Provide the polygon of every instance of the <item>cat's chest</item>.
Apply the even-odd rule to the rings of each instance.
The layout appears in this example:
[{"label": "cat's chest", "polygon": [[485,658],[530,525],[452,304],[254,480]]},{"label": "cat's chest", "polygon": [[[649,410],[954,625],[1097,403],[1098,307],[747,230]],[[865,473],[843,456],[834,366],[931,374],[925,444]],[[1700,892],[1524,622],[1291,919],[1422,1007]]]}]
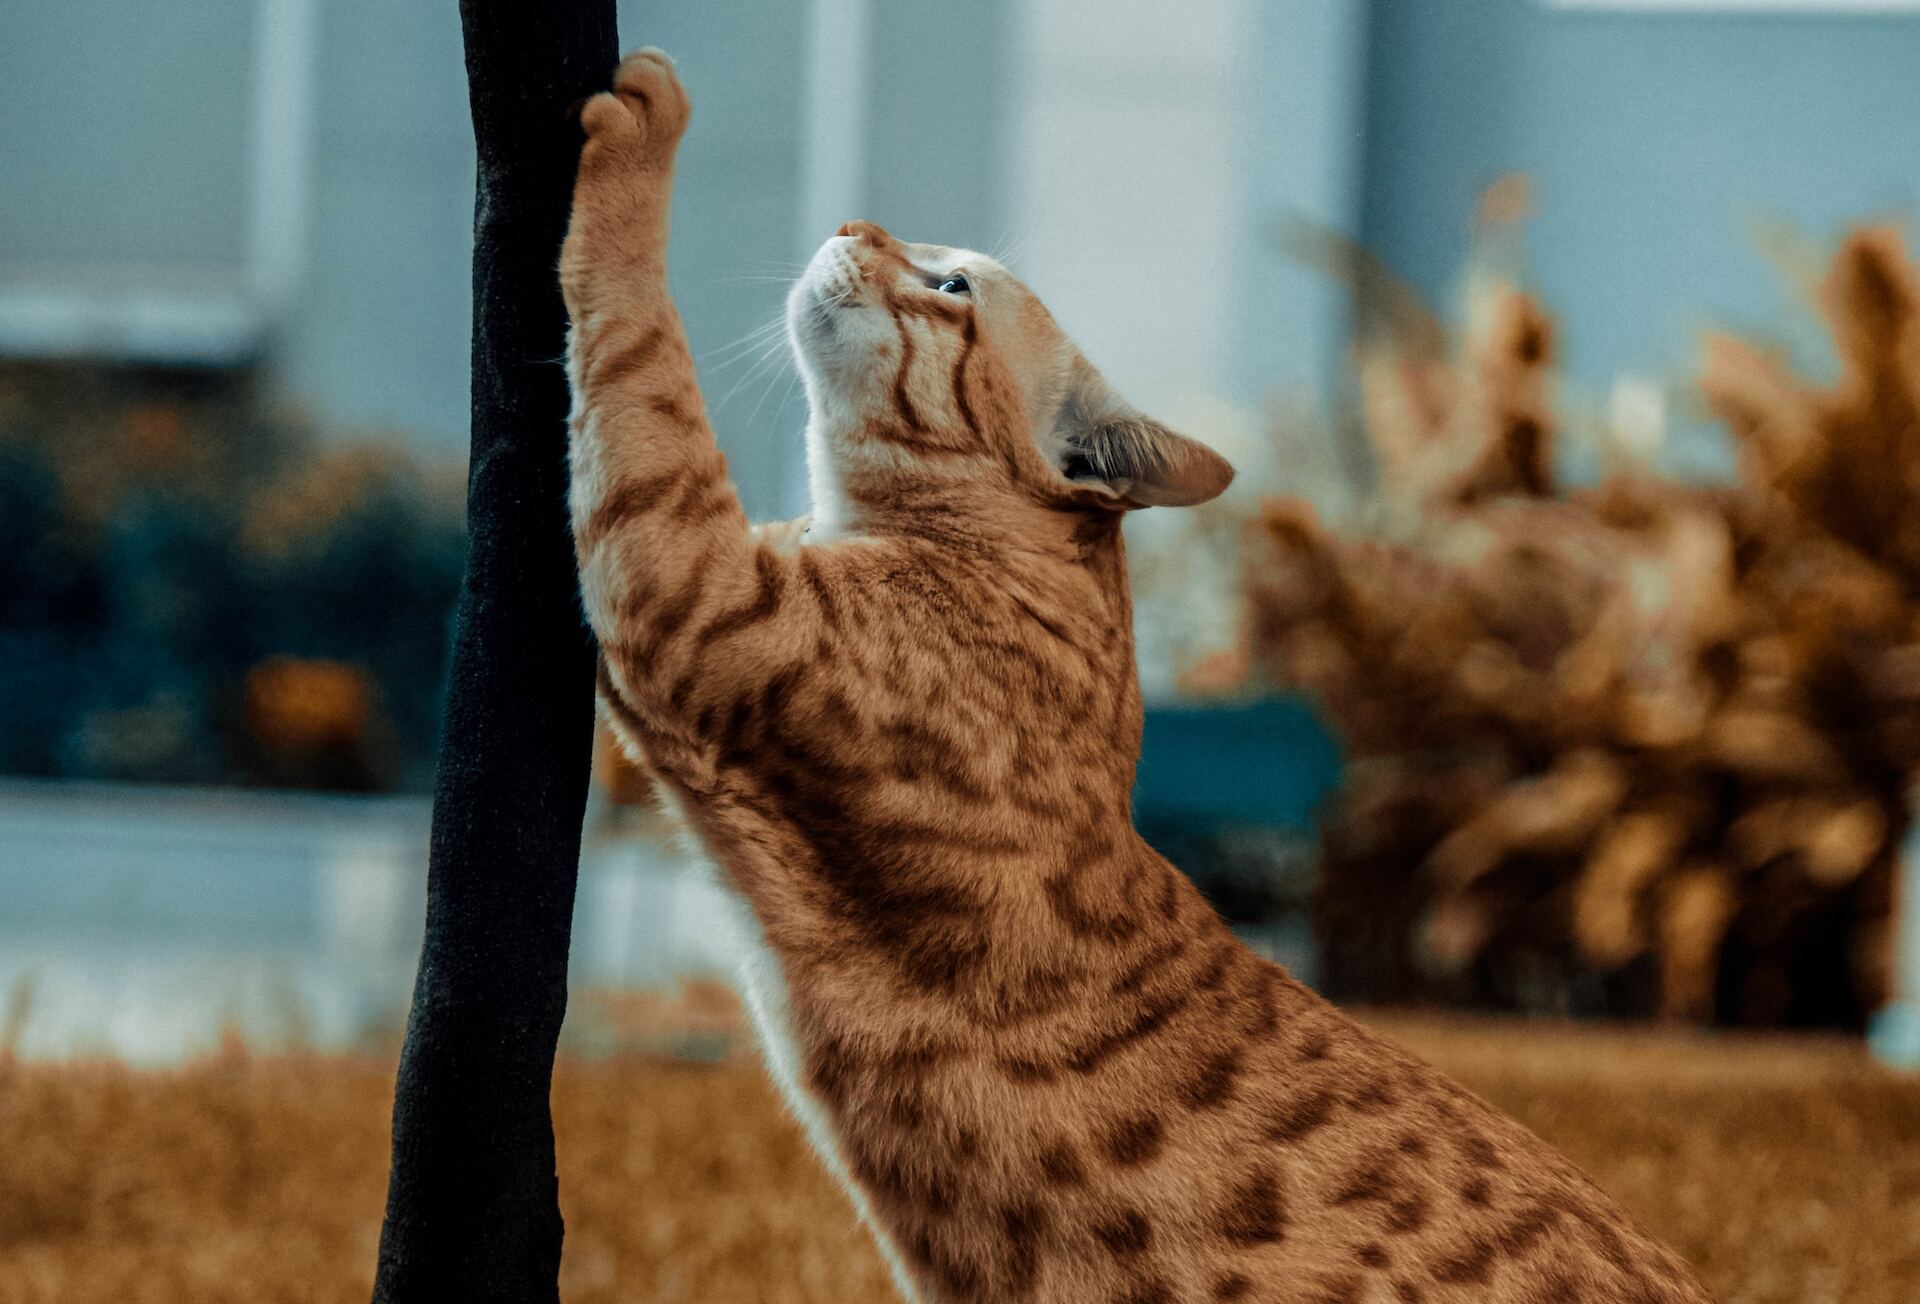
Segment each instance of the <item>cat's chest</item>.
[{"label": "cat's chest", "polygon": [[734,957],[736,983],[753,1022],[768,1071],[820,1157],[845,1190],[888,1261],[897,1289],[908,1304],[916,1304],[921,1299],[886,1228],[880,1223],[860,1187],[851,1180],[839,1138],[825,1104],[806,1086],[805,1054],[795,1030],[790,991],[779,956],[769,944],[749,904],[720,877],[722,889],[732,901],[729,945]]}]

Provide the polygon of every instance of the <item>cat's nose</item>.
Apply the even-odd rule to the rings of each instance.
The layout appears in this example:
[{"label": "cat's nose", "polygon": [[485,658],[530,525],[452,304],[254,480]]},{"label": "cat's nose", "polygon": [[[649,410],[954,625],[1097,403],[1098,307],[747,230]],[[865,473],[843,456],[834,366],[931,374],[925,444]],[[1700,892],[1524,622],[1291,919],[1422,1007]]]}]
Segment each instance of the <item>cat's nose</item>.
[{"label": "cat's nose", "polygon": [[893,242],[893,237],[877,224],[862,220],[846,222],[838,231],[836,235],[855,237],[877,247],[885,247]]}]

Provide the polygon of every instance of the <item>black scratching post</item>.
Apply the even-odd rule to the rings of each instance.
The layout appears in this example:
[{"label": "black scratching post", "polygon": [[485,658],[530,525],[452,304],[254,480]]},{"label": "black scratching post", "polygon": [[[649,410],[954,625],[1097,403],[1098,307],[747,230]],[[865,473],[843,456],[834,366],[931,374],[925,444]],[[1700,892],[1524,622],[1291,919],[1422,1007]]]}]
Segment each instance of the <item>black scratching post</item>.
[{"label": "black scratching post", "polygon": [[434,806],[425,936],[396,1086],[390,1184],[374,1292],[375,1301],[557,1301],[562,1235],[549,1098],[555,1051],[565,1007],[569,938],[591,747],[594,647],[579,610],[573,549],[565,510],[567,381],[560,365],[567,322],[556,273],[581,138],[571,106],[605,86],[618,57],[614,0],[462,0],[460,7],[478,163],[473,281],[471,458],[468,503],[470,552],[457,610]]}]

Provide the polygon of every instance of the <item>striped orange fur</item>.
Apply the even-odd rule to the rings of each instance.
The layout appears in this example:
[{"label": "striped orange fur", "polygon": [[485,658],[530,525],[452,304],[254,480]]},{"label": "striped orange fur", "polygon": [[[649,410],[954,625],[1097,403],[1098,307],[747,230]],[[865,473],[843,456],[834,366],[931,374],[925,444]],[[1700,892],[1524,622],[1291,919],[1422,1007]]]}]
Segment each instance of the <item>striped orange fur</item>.
[{"label": "striped orange fur", "polygon": [[1128,809],[1142,723],[1119,519],[1129,508],[1205,501],[1232,477],[1220,457],[1147,419],[1114,394],[1029,291],[992,260],[961,250],[901,243],[870,223],[850,223],[816,255],[789,300],[789,328],[810,401],[811,520],[750,527],[713,440],[665,272],[671,174],[689,103],[668,59],[643,50],[584,108],[585,145],[561,272],[571,317],[573,516],[584,603],[603,650],[599,697],[613,728],[656,774],[747,909],[754,948],[747,985],[774,1072],[891,1259],[903,1294],[918,1300],[1133,1304],[1703,1300],[1696,1278],[1533,1136],[1410,1057],[1383,1044],[1235,940],[1186,879],[1136,836]]}]

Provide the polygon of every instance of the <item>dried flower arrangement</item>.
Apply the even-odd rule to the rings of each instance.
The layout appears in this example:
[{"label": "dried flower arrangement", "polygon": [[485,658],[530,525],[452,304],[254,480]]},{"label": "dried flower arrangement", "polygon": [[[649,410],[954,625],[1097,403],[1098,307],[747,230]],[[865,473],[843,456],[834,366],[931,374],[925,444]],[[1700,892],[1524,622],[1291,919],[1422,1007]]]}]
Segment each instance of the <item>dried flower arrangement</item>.
[{"label": "dried flower arrangement", "polygon": [[1849,236],[1835,257],[1821,296],[1841,366],[1833,385],[1808,384],[1766,351],[1729,337],[1709,340],[1701,392],[1735,437],[1739,471],[1725,486],[1685,484],[1617,454],[1600,482],[1570,489],[1555,474],[1554,327],[1539,304],[1511,282],[1482,285],[1463,342],[1398,303],[1398,322],[1358,349],[1363,425],[1377,474],[1369,511],[1333,527],[1300,500],[1268,500],[1249,529],[1246,661],[1267,682],[1310,693],[1342,735],[1350,761],[1345,785],[1325,817],[1318,929],[1324,984],[1345,1000],[1441,1000],[1500,1008],[1744,1023],[1858,1024],[1887,994],[1894,875],[1920,744],[1920,285],[1896,233],[1874,229]]}]

